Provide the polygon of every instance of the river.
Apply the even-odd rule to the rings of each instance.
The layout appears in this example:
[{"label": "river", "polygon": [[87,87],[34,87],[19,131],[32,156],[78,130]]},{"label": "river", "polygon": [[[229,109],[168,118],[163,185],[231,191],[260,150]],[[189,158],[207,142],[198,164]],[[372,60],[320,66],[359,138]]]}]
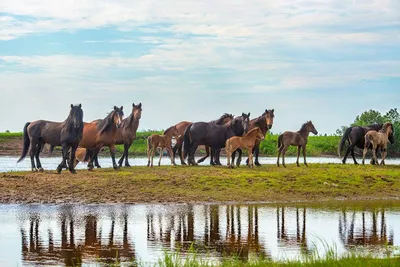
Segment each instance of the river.
[{"label": "river", "polygon": [[323,256],[327,246],[336,248],[338,253],[363,249],[371,252],[378,256],[386,250],[386,244],[400,246],[400,206],[393,206],[383,203],[380,207],[358,204],[357,208],[350,205],[333,207],[325,206],[275,206],[260,204],[225,205],[207,204],[195,205],[183,204],[131,205],[0,205],[0,266],[19,266],[40,265],[55,266],[74,265],[77,261],[82,262],[84,266],[97,266],[101,263],[116,261],[117,257],[123,263],[133,262],[154,263],[167,252],[174,251],[184,256],[193,244],[199,257],[212,261],[220,261],[224,256],[235,255],[244,260],[260,256],[276,260],[301,258],[301,256],[317,252]]}]

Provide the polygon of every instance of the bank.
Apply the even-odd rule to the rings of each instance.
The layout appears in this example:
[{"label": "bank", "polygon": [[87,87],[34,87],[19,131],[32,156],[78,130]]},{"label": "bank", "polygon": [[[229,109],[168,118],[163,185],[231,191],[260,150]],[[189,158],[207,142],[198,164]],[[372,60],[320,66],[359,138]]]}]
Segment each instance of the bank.
[{"label": "bank", "polygon": [[229,169],[225,166],[218,167],[204,166],[193,167],[181,166],[141,167],[123,168],[116,171],[112,169],[97,169],[92,172],[85,170],[79,170],[76,176],[65,171],[60,175],[53,171],[46,171],[42,173],[20,172],[10,172],[0,174],[0,203],[130,203],[175,202],[195,203],[200,202],[294,202],[303,201],[312,202],[346,200],[369,200],[390,199],[397,201],[400,196],[400,166],[388,166],[380,167],[368,165],[364,166],[329,164],[313,164],[308,167],[297,167],[291,164],[286,168],[268,165],[253,169],[245,167],[234,169]]}]

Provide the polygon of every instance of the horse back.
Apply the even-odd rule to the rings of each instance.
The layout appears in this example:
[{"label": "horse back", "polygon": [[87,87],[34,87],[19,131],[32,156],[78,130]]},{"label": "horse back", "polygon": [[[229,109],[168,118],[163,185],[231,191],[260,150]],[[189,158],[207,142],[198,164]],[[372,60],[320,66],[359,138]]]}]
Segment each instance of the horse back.
[{"label": "horse back", "polygon": [[60,145],[60,139],[62,127],[62,123],[60,122],[55,122],[43,120],[33,121],[27,128],[28,134],[31,139],[41,139],[46,143],[57,146]]}]

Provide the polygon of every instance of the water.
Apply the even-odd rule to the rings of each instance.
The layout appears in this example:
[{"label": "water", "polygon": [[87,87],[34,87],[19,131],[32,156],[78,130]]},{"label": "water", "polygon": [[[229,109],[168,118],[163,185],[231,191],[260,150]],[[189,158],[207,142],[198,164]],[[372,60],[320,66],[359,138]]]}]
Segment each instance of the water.
[{"label": "water", "polygon": [[[15,171],[31,171],[30,162],[28,158],[17,164],[18,157],[12,156],[0,156],[0,172]],[[45,170],[55,170],[62,159],[59,157],[43,157],[41,160],[43,166]],[[341,164],[341,160],[337,157],[308,157],[307,160],[308,163],[326,163]],[[147,165],[147,158],[143,157],[139,157],[135,158],[130,158],[129,161],[131,166],[143,166]],[[103,157],[99,159],[100,165],[107,168],[112,167],[111,157]],[[260,157],[259,159],[261,164],[276,164],[276,157]],[[400,164],[400,159],[394,158],[386,160],[386,164]],[[161,165],[170,165],[171,163],[169,158],[164,156],[161,162]],[[293,157],[287,157],[285,159],[287,164],[295,163],[297,158]],[[86,164],[82,163],[77,164],[77,169],[87,169]],[[221,163],[226,165],[226,158],[221,156]],[[199,165],[209,165],[209,158],[202,163]],[[154,159],[154,164],[158,164],[158,158],[157,155]],[[349,164],[353,164],[353,160],[349,158],[347,162]],[[180,160],[177,158],[175,163],[180,164]],[[359,163],[361,163],[361,159],[358,159]],[[299,162],[302,163],[302,158]]]},{"label": "water", "polygon": [[351,207],[335,208],[301,206],[239,205],[217,205],[161,204],[159,205],[0,205],[0,266],[17,266],[42,265],[55,266],[74,265],[77,259],[85,266],[95,266],[108,262],[115,262],[118,257],[121,262],[129,263],[135,260],[139,262],[153,263],[163,256],[164,251],[174,251],[184,255],[188,252],[191,244],[195,246],[198,256],[213,261],[219,261],[225,255],[237,255],[244,260],[260,256],[273,259],[293,259],[317,251],[324,256],[324,241],[329,246],[336,246],[338,253],[354,250],[363,249],[373,252],[378,256],[385,250],[386,244],[400,246],[400,206],[388,208],[371,208],[367,206],[356,209]]}]

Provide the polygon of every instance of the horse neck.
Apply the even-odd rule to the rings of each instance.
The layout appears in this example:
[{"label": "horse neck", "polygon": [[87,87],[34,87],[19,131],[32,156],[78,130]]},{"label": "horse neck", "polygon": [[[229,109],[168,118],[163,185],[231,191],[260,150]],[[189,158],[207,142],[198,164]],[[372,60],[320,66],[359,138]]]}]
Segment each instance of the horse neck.
[{"label": "horse neck", "polygon": [[258,135],[258,131],[254,131],[250,132],[251,133],[245,135],[243,138],[245,138],[247,140],[256,139],[257,135]]},{"label": "horse neck", "polygon": [[115,115],[114,112],[111,112],[106,118],[101,121],[102,124],[104,124],[100,130],[101,132],[105,132],[106,131],[110,128],[112,132],[117,130],[117,128],[114,122],[113,117]]},{"label": "horse neck", "polygon": [[135,118],[134,114],[132,112],[131,115],[127,118],[126,119],[127,123],[128,122],[127,128],[128,127],[134,131],[135,132],[137,131],[139,124],[139,120]]},{"label": "horse neck", "polygon": [[258,127],[260,128],[262,132],[266,132],[268,129],[265,121],[264,116],[261,116],[261,117],[254,119],[250,121],[251,122],[249,123],[254,125],[254,127]]},{"label": "horse neck", "polygon": [[304,137],[306,139],[307,139],[310,133],[310,131],[307,127],[306,129],[302,129],[299,131],[297,132]]},{"label": "horse neck", "polygon": [[[66,126],[69,132],[70,131],[74,129],[73,124],[73,119],[71,113],[61,124],[63,125],[61,126]],[[83,123],[82,124],[83,126]]]},{"label": "horse neck", "polygon": [[164,133],[164,136],[170,138],[172,138],[173,134],[174,135],[172,131],[166,131],[168,132]]}]

